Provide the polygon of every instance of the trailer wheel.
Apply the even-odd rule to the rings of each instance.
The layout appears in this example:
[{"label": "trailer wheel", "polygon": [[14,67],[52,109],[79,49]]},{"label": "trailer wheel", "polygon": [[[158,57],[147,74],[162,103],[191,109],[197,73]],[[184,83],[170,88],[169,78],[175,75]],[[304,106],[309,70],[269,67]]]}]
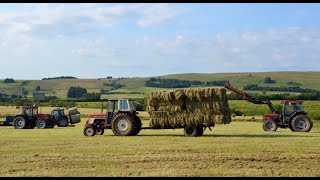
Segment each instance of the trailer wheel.
[{"label": "trailer wheel", "polygon": [[47,124],[45,120],[43,119],[38,119],[36,123],[36,125],[38,129],[42,129],[46,128]]},{"label": "trailer wheel", "polygon": [[266,131],[276,131],[277,130],[277,126],[276,122],[272,120],[267,120],[269,121],[265,121],[263,124],[263,130]]},{"label": "trailer wheel", "polygon": [[190,137],[194,137],[198,136],[199,130],[195,125],[188,125],[184,128],[184,132],[185,136]]},{"label": "trailer wheel", "polygon": [[60,127],[67,127],[69,123],[67,118],[62,116],[63,117],[59,117],[57,121],[57,126]]},{"label": "trailer wheel", "polygon": [[13,125],[15,129],[25,129],[27,127],[27,123],[24,117],[20,116],[19,116],[15,118],[13,122]]},{"label": "trailer wheel", "polygon": [[131,135],[134,136],[138,134],[140,132],[142,125],[140,118],[137,116],[135,116],[134,119],[134,129]]},{"label": "trailer wheel", "polygon": [[95,136],[96,132],[97,131],[95,126],[94,125],[90,125],[90,126],[84,128],[83,133],[85,136]]},{"label": "trailer wheel", "polygon": [[298,132],[308,132],[312,129],[313,125],[312,121],[307,116],[303,115],[298,115],[291,120],[291,125],[294,130]]},{"label": "trailer wheel", "polygon": [[96,130],[96,135],[103,135],[104,133],[104,129],[100,129],[100,128]]},{"label": "trailer wheel", "polygon": [[204,132],[203,126],[197,126],[198,135],[196,136],[202,136]]},{"label": "trailer wheel", "polygon": [[112,122],[112,130],[114,134],[114,135],[121,136],[129,136],[133,133],[135,128],[134,127],[134,118],[132,116],[122,115],[124,114],[120,114],[115,116]]}]

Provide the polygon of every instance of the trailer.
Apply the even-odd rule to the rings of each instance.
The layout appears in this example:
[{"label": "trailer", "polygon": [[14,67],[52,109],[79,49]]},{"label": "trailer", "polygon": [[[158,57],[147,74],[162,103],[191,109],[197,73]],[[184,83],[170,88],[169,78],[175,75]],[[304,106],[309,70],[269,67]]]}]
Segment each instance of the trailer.
[{"label": "trailer", "polygon": [[[111,129],[114,135],[121,136],[133,136],[138,134],[141,130],[170,129],[184,129],[184,135],[193,137],[198,136],[202,136],[206,127],[210,130],[214,127],[216,123],[222,123],[227,124],[231,122],[230,108],[228,107],[226,95],[223,99],[219,99],[214,102],[213,96],[207,100],[199,98],[200,99],[188,102],[187,97],[182,100],[180,95],[175,101],[169,98],[169,102],[177,102],[177,99],[182,102],[186,102],[179,105],[172,111],[166,110],[165,107],[171,108],[167,103],[163,109],[159,108],[161,104],[152,104],[148,103],[147,110],[150,116],[150,122],[149,127],[142,127],[141,119],[139,117],[135,105],[137,102],[127,99],[111,99],[107,100],[108,105],[106,113],[96,114],[90,114],[83,130],[83,135],[88,136],[103,135],[105,129]],[[217,106],[227,108],[222,110],[213,109]],[[200,104],[208,105],[208,108],[200,109],[203,108]],[[227,114],[217,114],[221,111]],[[201,108],[194,107],[198,104]],[[171,94],[176,92],[164,92]],[[148,96],[152,98],[152,94]]]},{"label": "trailer", "polygon": [[0,126],[12,126],[12,124],[13,126],[14,116],[6,116],[4,120],[0,120]]}]

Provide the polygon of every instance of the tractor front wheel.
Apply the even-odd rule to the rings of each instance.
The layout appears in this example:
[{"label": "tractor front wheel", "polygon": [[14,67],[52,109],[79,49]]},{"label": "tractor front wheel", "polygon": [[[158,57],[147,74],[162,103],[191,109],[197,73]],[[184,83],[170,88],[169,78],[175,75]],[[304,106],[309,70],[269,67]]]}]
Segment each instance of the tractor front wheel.
[{"label": "tractor front wheel", "polygon": [[104,133],[104,129],[98,128],[96,131],[96,135],[103,135]]},{"label": "tractor front wheel", "polygon": [[272,120],[267,120],[269,121],[265,121],[263,124],[263,130],[266,131],[276,131],[277,130],[277,126],[276,122]]},{"label": "tractor front wheel", "polygon": [[298,132],[308,132],[312,129],[313,125],[312,121],[307,116],[303,115],[298,115],[291,120],[291,125],[294,130]]},{"label": "tractor front wheel", "polygon": [[24,117],[20,116],[19,116],[15,118],[13,122],[13,125],[15,129],[25,129],[27,126],[27,122]]},{"label": "tractor front wheel", "polygon": [[95,135],[97,131],[96,127],[92,125],[89,126],[84,128],[83,134],[86,136],[95,136]]}]

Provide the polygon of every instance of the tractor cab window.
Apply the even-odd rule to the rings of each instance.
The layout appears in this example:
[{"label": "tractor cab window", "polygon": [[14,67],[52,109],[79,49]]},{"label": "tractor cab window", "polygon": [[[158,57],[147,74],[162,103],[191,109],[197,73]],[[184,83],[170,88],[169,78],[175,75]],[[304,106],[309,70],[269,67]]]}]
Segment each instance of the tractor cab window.
[{"label": "tractor cab window", "polygon": [[64,115],[64,111],[59,110],[55,110],[52,112],[52,116],[57,116],[55,117],[59,116],[63,116]]},{"label": "tractor cab window", "polygon": [[303,105],[301,104],[296,104],[295,107],[297,112],[305,111],[303,109]]},{"label": "tractor cab window", "polygon": [[290,115],[295,112],[294,106],[291,104],[286,104],[285,107],[285,113],[286,115]]},{"label": "tractor cab window", "polygon": [[119,110],[129,110],[129,107],[128,100],[126,100],[120,99],[119,102]]},{"label": "tractor cab window", "polygon": [[129,101],[130,109],[130,110],[135,111],[136,109],[135,105],[133,101]]},{"label": "tractor cab window", "polygon": [[108,112],[111,112],[119,110],[118,109],[118,102],[116,101],[109,101],[108,104]]},{"label": "tractor cab window", "polygon": [[38,114],[38,109],[36,107],[35,109],[31,109],[32,111],[32,115],[34,116]]}]

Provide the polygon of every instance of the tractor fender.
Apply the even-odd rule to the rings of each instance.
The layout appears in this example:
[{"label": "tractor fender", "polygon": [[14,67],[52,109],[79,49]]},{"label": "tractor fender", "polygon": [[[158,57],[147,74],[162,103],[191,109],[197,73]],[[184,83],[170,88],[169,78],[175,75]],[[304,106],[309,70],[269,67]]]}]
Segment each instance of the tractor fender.
[{"label": "tractor fender", "polygon": [[61,116],[60,116],[56,119],[57,121],[61,118],[63,117],[67,119],[68,119],[69,122],[69,120],[68,116],[63,115]]},{"label": "tractor fender", "polygon": [[307,115],[307,113],[305,112],[295,112],[291,115],[290,119],[290,123],[292,119],[298,115]]},{"label": "tractor fender", "polygon": [[14,118],[16,118],[20,116],[26,119],[28,119],[26,117],[21,114],[17,115],[15,115]]}]

